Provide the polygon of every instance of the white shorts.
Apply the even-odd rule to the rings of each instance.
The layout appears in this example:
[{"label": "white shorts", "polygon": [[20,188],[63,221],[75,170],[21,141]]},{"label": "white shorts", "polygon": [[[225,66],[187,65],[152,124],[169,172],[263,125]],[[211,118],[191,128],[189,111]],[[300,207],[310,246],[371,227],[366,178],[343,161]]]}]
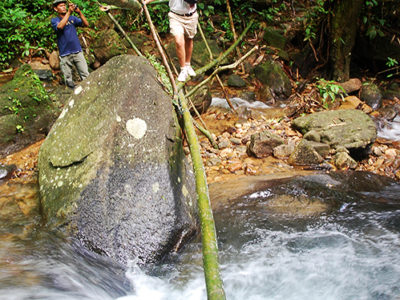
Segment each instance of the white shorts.
[{"label": "white shorts", "polygon": [[170,31],[174,36],[177,35],[183,34],[183,35],[188,37],[192,40],[197,32],[198,14],[196,11],[192,16],[185,17],[187,16],[181,16],[171,12],[168,13],[170,24]]}]

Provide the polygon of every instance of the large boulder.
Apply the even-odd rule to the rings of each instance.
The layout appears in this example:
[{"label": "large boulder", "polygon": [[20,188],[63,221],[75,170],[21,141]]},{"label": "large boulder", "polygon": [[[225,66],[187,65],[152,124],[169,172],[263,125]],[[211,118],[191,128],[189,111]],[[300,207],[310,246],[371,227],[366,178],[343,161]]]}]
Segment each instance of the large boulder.
[{"label": "large boulder", "polygon": [[[269,61],[255,67],[253,71],[255,76],[266,88],[272,95],[275,100],[286,100],[291,94],[291,90],[292,88],[290,80],[279,64],[274,62]],[[270,96],[266,96],[267,101]]]},{"label": "large boulder", "polygon": [[92,46],[91,47],[96,58],[101,64],[103,64],[113,57],[123,54],[127,54],[127,48],[124,44],[123,40],[121,39],[116,31],[112,29],[106,29],[108,30],[101,31],[96,35]]},{"label": "large boulder", "polygon": [[[349,109],[351,110],[346,110],[326,111],[315,113],[298,118],[293,121],[292,125],[304,134],[304,137],[314,141],[328,144],[332,148],[336,148],[340,146],[350,150],[365,149],[375,141],[377,132],[376,127],[372,119],[366,114],[359,110]],[[306,135],[309,132],[314,133]]]},{"label": "large boulder", "polygon": [[146,59],[136,56],[124,55],[113,58],[102,67],[95,71],[75,90],[42,146],[39,155],[39,182],[43,212],[50,227],[62,228],[68,235],[80,239],[87,248],[111,257],[124,264],[129,260],[134,260],[141,264],[158,261],[166,253],[177,247],[197,230],[196,209],[193,174],[186,164],[179,127],[176,121],[170,98],[164,91],[158,81],[156,72]]},{"label": "large boulder", "polygon": [[19,150],[45,137],[58,114],[58,110],[53,103],[43,86],[37,75],[33,72],[31,67],[27,64],[20,67],[14,76],[13,80],[0,87],[0,157]]},{"label": "large boulder", "polygon": [[247,150],[249,154],[258,158],[268,157],[273,154],[274,148],[283,144],[284,144],[284,140],[279,136],[269,131],[265,131],[251,135],[250,143]]}]

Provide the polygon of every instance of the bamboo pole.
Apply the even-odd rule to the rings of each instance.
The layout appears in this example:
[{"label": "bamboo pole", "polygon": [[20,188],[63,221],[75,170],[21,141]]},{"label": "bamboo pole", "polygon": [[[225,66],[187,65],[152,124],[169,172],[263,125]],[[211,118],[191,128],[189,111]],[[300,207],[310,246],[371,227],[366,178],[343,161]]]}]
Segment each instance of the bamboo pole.
[{"label": "bamboo pole", "polygon": [[170,67],[167,60],[166,56],[164,52],[160,41],[156,32],[157,32],[151,19],[149,12],[145,3],[144,0],[142,0],[143,7],[147,21],[149,24],[150,29],[152,33],[154,41],[155,41],[163,61],[163,63],[166,69],[171,82],[171,84],[173,88],[174,94],[177,94],[178,90]]},{"label": "bamboo pole", "polygon": [[191,115],[187,106],[186,100],[181,89],[178,94],[183,113],[184,125],[192,159],[196,182],[196,189],[198,197],[198,207],[200,216],[202,243],[203,265],[205,276],[207,295],[208,300],[225,300],[225,293],[223,287],[223,283],[220,275],[218,257],[218,249],[215,225],[211,208],[206,177],[200,153],[200,148],[193,124]]},{"label": "bamboo pole", "polygon": [[[221,80],[218,74],[217,73],[216,78],[224,94],[228,104],[234,112],[235,111],[236,111],[231,101]],[[210,59],[211,62],[213,59],[213,55],[206,38],[202,29],[200,23],[198,23],[198,28],[202,38],[204,42],[209,53]]]}]

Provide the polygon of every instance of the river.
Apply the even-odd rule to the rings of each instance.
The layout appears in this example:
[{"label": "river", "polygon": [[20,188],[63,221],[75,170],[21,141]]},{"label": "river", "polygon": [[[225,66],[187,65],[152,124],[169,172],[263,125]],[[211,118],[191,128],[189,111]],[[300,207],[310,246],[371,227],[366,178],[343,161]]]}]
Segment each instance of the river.
[{"label": "river", "polygon": [[[220,251],[221,271],[228,300],[229,299],[400,299],[400,184],[388,178],[361,172],[323,173],[269,181],[244,195],[239,197],[232,195],[216,210],[215,215]],[[42,228],[40,220],[26,220],[19,218],[10,221],[3,218],[0,223],[1,228],[0,255],[0,299],[186,299],[206,299],[199,238],[193,240],[180,253],[169,255],[162,264],[141,269],[132,262],[127,266],[122,266],[83,249],[78,241],[68,241]]]}]

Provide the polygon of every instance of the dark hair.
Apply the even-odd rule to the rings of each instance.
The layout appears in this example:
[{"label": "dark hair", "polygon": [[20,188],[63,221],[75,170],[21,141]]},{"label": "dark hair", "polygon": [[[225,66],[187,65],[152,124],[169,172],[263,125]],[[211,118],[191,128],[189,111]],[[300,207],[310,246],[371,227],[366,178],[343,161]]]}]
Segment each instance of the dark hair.
[{"label": "dark hair", "polygon": [[197,3],[199,1],[197,0],[183,0],[186,2],[192,5]]}]

